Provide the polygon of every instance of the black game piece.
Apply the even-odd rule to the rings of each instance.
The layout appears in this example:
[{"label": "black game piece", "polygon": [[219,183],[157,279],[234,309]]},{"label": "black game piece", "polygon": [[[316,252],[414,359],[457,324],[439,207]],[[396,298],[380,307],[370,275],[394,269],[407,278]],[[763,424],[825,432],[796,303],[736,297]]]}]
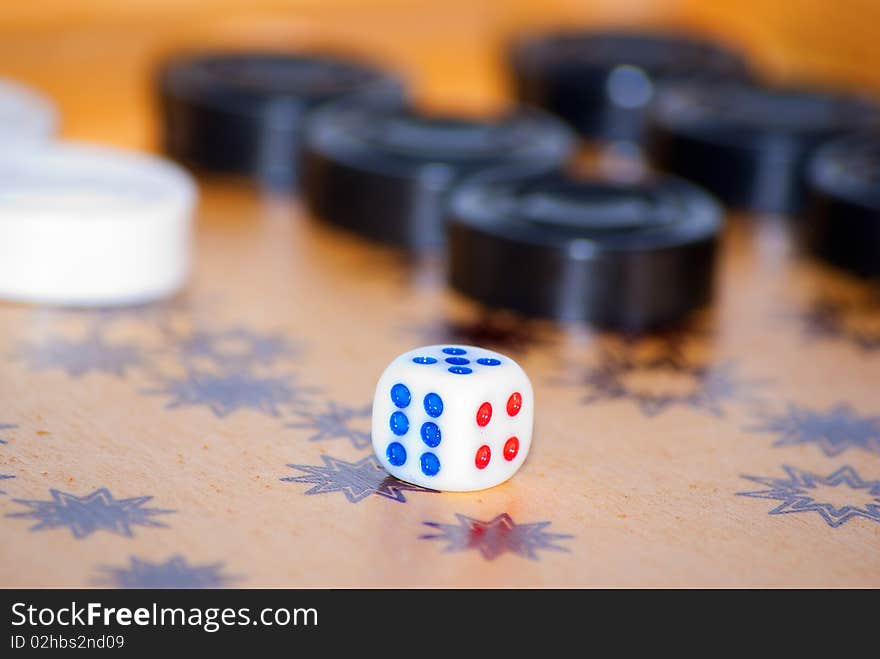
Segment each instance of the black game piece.
[{"label": "black game piece", "polygon": [[796,215],[801,211],[806,197],[805,171],[810,154],[823,141],[848,129],[868,126],[880,122],[880,106],[861,98],[818,91],[764,88],[739,84],[692,83],[666,86],[660,91],[650,120],[649,157],[658,168],[688,179],[706,188],[726,204],[740,210],[771,214]]},{"label": "black game piece", "polygon": [[402,103],[404,92],[400,81],[377,69],[356,61],[323,55],[237,52],[180,56],[166,61],[158,72],[158,87],[163,124],[163,148],[172,157],[197,170],[210,173],[247,175],[273,187],[289,187],[296,184],[298,176],[298,158],[304,119],[314,107],[332,99],[352,96],[365,103]]},{"label": "black game piece", "polygon": [[412,109],[377,109],[341,102],[322,109],[310,120],[304,147],[304,197],[311,214],[327,222],[353,231],[373,240],[419,252],[442,245],[449,192],[463,177],[505,163],[531,163],[534,167],[548,171],[562,165],[573,148],[573,137],[562,122],[538,110],[514,111],[504,116],[483,121],[421,114]]},{"label": "black game piece", "polygon": [[581,32],[558,32],[520,41],[511,48],[509,56],[517,96],[523,102],[539,106],[564,118],[583,136],[592,139],[641,141],[648,106],[654,97],[658,83],[684,79],[744,79],[750,76],[744,60],[740,55],[721,46],[693,37],[675,33]]},{"label": "black game piece", "polygon": [[629,184],[575,179],[563,173],[536,174],[525,167],[507,167],[476,176],[462,185],[452,198],[450,226],[450,277],[453,288],[486,304],[563,321],[587,321],[603,327],[636,332],[667,326],[682,320],[687,313],[710,302],[717,240],[723,222],[720,207],[709,195],[688,183],[668,176]]},{"label": "black game piece", "polygon": [[811,196],[806,233],[809,246],[812,252],[831,263],[861,276],[880,277],[880,134],[871,135],[863,134],[839,138],[818,149],[810,165],[808,174]]}]

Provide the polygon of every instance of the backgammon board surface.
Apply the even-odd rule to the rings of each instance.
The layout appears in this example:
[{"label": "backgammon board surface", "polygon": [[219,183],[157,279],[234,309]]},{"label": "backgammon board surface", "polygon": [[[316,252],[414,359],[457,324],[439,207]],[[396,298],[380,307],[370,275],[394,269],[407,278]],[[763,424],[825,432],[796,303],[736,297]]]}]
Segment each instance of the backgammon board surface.
[{"label": "backgammon board surface", "polygon": [[[682,327],[659,335],[635,337],[527,320],[482,309],[447,291],[441,259],[417,262],[314,222],[294,198],[263,193],[232,179],[201,179],[194,275],[186,293],[166,303],[96,312],[0,304],[0,585],[48,587],[171,585],[191,586],[474,587],[571,586],[880,586],[880,291],[803,258],[781,219],[730,216],[724,237],[713,306]],[[386,478],[370,446],[370,406],[377,378],[391,358],[416,346],[448,342],[477,344],[509,354],[525,368],[536,390],[536,427],[530,455],[515,478],[497,487],[474,493],[435,493]],[[51,71],[52,61],[38,59],[20,70],[42,80],[57,78],[62,107],[67,93],[77,131],[99,140],[112,107],[85,110],[74,83],[91,72]],[[130,105],[146,115],[149,99],[133,94]],[[108,123],[105,137],[118,141],[120,124]]]}]

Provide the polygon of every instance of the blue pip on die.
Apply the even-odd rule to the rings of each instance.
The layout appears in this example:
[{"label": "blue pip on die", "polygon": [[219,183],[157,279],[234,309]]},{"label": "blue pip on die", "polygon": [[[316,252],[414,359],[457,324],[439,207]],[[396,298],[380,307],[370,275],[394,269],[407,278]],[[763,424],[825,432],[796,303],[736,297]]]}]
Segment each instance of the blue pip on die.
[{"label": "blue pip on die", "polygon": [[437,490],[470,491],[492,487],[509,479],[522,465],[530,449],[534,415],[534,399],[532,386],[525,372],[516,362],[505,355],[478,347],[462,345],[436,345],[414,349],[394,358],[378,381],[372,409],[372,444],[379,461],[390,474],[404,481]]}]

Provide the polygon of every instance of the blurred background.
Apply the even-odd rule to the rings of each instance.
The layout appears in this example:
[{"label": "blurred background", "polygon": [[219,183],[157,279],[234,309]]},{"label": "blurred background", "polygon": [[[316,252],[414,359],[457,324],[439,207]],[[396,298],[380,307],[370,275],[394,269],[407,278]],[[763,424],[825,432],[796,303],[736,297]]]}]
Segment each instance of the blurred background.
[{"label": "blurred background", "polygon": [[646,26],[693,30],[740,47],[769,80],[812,84],[880,93],[880,3],[875,0],[744,0],[617,0],[610,2],[559,0],[320,0],[45,0],[34,2],[11,1],[0,7],[0,69],[4,75],[34,85],[54,97],[64,118],[62,135],[141,148],[156,148],[157,136],[150,78],[157,59],[168,52],[205,46],[268,47],[277,49],[320,48],[365,56],[404,74],[418,99],[424,106],[468,112],[490,111],[504,104],[510,95],[502,61],[504,44],[514,35],[559,25]]}]

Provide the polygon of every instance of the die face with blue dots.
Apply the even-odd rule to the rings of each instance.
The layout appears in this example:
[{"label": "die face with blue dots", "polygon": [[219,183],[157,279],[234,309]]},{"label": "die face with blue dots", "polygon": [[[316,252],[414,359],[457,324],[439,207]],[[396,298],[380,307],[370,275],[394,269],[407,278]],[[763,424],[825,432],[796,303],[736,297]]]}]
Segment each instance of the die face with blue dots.
[{"label": "die face with blue dots", "polygon": [[473,491],[495,486],[509,479],[523,463],[530,449],[534,414],[534,398],[531,383],[522,368],[508,356],[475,346],[445,344],[418,348],[400,355],[389,364],[378,381],[372,410],[372,443],[378,459],[388,472],[399,479],[433,489],[449,491]]}]

